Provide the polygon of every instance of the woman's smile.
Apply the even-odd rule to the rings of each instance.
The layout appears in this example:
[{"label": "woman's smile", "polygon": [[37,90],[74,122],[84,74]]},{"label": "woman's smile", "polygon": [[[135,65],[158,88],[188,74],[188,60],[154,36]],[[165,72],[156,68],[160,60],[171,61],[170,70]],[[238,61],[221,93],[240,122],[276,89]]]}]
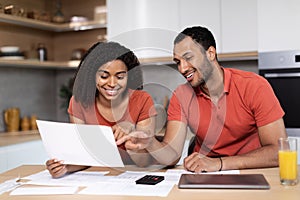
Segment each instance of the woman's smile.
[{"label": "woman's smile", "polygon": [[119,92],[120,88],[109,89],[103,88],[104,89],[106,94],[110,96],[114,96],[118,95],[118,90]]}]

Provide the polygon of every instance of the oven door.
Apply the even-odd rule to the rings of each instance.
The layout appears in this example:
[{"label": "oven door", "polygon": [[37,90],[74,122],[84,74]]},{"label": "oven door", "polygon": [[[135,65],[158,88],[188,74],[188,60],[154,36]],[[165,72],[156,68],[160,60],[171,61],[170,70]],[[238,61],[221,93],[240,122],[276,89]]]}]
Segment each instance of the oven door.
[{"label": "oven door", "polygon": [[281,105],[285,112],[284,121],[287,129],[288,135],[293,136],[300,136],[300,68],[295,68],[291,69],[271,69],[259,70],[259,74],[266,78],[273,88],[274,91],[281,104]]}]

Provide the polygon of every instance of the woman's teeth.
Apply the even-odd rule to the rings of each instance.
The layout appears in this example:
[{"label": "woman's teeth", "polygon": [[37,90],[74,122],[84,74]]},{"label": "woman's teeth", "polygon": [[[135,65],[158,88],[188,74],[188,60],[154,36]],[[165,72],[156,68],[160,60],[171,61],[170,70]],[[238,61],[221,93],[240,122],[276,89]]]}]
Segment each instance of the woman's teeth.
[{"label": "woman's teeth", "polygon": [[106,92],[110,95],[115,95],[117,92],[117,90],[106,90]]}]

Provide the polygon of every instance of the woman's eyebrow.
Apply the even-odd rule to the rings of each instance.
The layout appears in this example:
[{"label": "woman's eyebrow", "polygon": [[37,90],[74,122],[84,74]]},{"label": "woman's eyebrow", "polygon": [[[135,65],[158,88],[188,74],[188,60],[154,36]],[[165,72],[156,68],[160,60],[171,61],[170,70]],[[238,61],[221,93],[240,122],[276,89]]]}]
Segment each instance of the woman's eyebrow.
[{"label": "woman's eyebrow", "polygon": [[126,71],[119,71],[121,72],[117,72],[116,75],[122,74],[126,74],[128,72]]},{"label": "woman's eyebrow", "polygon": [[103,70],[99,69],[99,70],[96,71],[99,72],[110,73],[107,71]]},{"label": "woman's eyebrow", "polygon": [[[125,74],[128,72],[126,71],[120,71],[115,74],[117,75],[125,73],[123,74]],[[105,73],[110,74],[108,71],[99,69],[98,72],[101,72]]]}]

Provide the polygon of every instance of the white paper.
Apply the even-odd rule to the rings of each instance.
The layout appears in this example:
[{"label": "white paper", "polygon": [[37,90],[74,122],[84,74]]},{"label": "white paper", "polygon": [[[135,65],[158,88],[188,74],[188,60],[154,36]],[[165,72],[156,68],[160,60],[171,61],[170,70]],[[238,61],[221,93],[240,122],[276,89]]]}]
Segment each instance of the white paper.
[{"label": "white paper", "polygon": [[50,158],[56,158],[64,161],[65,164],[69,164],[91,166],[123,167],[124,167],[122,160],[117,147],[115,141],[111,127],[98,125],[75,124],[37,120],[38,127],[44,146]]},{"label": "white paper", "polygon": [[109,173],[109,171],[101,171],[97,172],[93,171],[82,171],[70,174],[68,174],[60,178],[52,178],[52,177],[48,171],[49,170],[46,170],[39,172],[23,178],[21,179],[26,179],[31,180],[27,182],[24,184],[37,185],[60,186],[86,186],[94,184],[98,182],[105,181],[111,177],[112,176],[104,176],[104,175]]},{"label": "white paper", "polygon": [[[170,182],[174,182],[172,183],[178,184],[180,178],[182,174],[194,174],[196,173],[192,172],[182,169],[168,169],[165,173],[165,180],[166,180]],[[238,170],[223,170],[225,171],[209,172],[201,173],[203,174],[240,174],[240,171]]]},{"label": "white paper", "polygon": [[25,187],[21,188],[18,188],[14,190],[9,194],[11,195],[50,195],[67,194],[75,194],[78,189],[78,187]]},{"label": "white paper", "polygon": [[20,186],[21,184],[22,183],[17,181],[21,180],[19,178],[15,178],[15,179],[8,180],[0,184],[0,195],[4,193],[12,190]]},{"label": "white paper", "polygon": [[174,185],[174,183],[165,180],[155,185],[150,185],[136,184],[135,181],[140,178],[147,174],[152,175],[165,175],[165,172],[139,172],[127,171],[104,182],[100,182],[96,184],[91,185],[80,191],[79,194],[98,195],[110,195],[133,196],[157,196],[166,197],[172,189]]},{"label": "white paper", "polygon": [[88,187],[79,192],[79,194],[96,195],[111,195],[132,196],[157,196],[166,197],[172,189],[174,185],[175,184],[170,184],[165,182],[161,182],[155,185],[145,185],[132,183],[112,182],[106,183],[108,182],[101,182],[103,183],[98,183]]},{"label": "white paper", "polygon": [[[87,186],[79,192],[79,194],[88,195],[108,195],[141,196],[157,196],[166,197],[173,188],[175,184],[178,184],[181,174],[195,174],[183,169],[170,169],[165,172],[145,171],[127,171],[117,176],[104,176],[110,172],[106,171],[82,171],[67,175],[57,179],[52,178],[48,171],[46,170],[40,172],[23,178],[21,179],[29,179],[30,181],[24,184],[29,184],[65,186]],[[155,185],[146,185],[136,184],[135,181],[145,175],[160,175],[165,177],[165,180]],[[13,195],[21,194],[23,195],[30,194],[32,195],[37,194],[41,194],[38,188],[32,190],[19,188]],[[212,172],[208,172],[205,174],[238,174],[241,172],[238,170],[227,170],[229,171]],[[50,187],[49,191],[46,186],[46,191],[42,194],[58,194],[58,192]]]}]

